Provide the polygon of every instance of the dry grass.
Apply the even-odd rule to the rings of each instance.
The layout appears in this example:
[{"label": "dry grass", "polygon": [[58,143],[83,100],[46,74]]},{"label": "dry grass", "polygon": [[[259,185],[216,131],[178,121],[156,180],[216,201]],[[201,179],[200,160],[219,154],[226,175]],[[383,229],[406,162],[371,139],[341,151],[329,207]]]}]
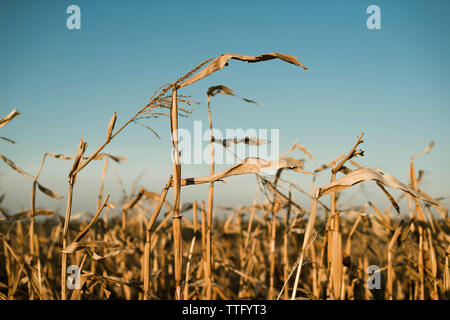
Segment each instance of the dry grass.
[{"label": "dry grass", "polygon": [[[339,156],[311,173],[302,169],[306,160],[286,156],[297,149],[313,160],[313,155],[303,146],[295,143],[276,163],[255,158],[239,159],[240,163],[216,174],[213,160],[207,177],[182,178],[180,161],[174,161],[171,175],[162,191],[157,193],[142,188],[117,205],[104,192],[109,161],[122,162],[124,158],[101,153],[126,126],[144,119],[166,116],[170,119],[174,160],[179,160],[178,139],[178,116],[192,113],[185,107],[195,103],[177,91],[221,69],[232,59],[250,62],[278,59],[306,69],[296,58],[275,52],[255,57],[227,53],[214,59],[208,59],[171,84],[164,85],[153,94],[148,104],[116,130],[117,114],[113,114],[106,131],[106,140],[90,156],[85,155],[87,143],[81,138],[75,157],[45,152],[35,177],[26,172],[4,155],[0,157],[9,167],[32,181],[30,209],[13,215],[1,206],[4,195],[0,197],[0,299],[307,299],[448,299],[450,292],[450,274],[449,267],[450,243],[448,210],[437,200],[420,189],[422,174],[416,175],[414,159],[429,153],[434,144],[430,144],[422,154],[412,156],[409,166],[410,180],[408,185],[383,172],[362,167],[355,160],[364,153],[356,148],[364,142],[360,135],[346,156]],[[52,198],[61,199],[60,195],[39,183],[39,177],[47,157],[73,161],[69,175],[65,216],[36,206],[36,192],[41,192]],[[90,162],[104,160],[95,216],[76,220],[72,213],[73,193],[78,175]],[[214,207],[214,183],[243,174],[253,174],[257,177],[256,194],[252,205],[229,208]],[[390,202],[389,208],[381,209],[368,199],[363,207],[339,204],[340,191],[373,180]],[[207,202],[182,203],[182,190],[190,185],[209,183]],[[231,144],[244,143],[257,146],[266,142],[253,137],[221,141],[214,138],[211,131],[211,159],[214,159],[214,147],[227,149]],[[306,192],[298,185],[281,177],[285,170],[312,176],[313,185],[311,192]],[[217,93],[232,95],[252,104],[256,101],[237,96],[230,88],[220,85],[208,89],[208,110],[209,128],[213,129],[211,99]],[[380,266],[381,288],[370,290],[366,284],[369,276],[367,270],[370,265]],[[81,269],[79,286],[73,289],[68,284],[67,268],[73,264]],[[311,202],[307,210],[296,202],[292,192],[298,192]],[[330,184],[316,187],[316,175],[327,175],[329,170]],[[14,110],[0,121],[1,128],[21,114]],[[276,175],[270,178],[260,173],[276,164],[278,169]],[[396,200],[387,189],[401,189],[402,195]],[[173,202],[166,199],[169,189],[173,189]],[[330,196],[330,208],[320,200]],[[0,137],[6,142],[15,143],[10,138]]]}]

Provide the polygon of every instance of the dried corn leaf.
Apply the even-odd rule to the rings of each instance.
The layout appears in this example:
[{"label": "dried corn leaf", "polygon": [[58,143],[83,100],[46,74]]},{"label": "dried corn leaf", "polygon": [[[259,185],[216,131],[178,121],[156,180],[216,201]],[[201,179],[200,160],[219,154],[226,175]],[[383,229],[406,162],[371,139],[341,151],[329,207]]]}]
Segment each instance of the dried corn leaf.
[{"label": "dried corn leaf", "polygon": [[77,152],[74,161],[71,171],[69,173],[69,177],[70,177],[75,173],[82,161],[82,158],[84,153],[87,146],[87,142],[86,144],[83,140],[83,137],[81,137]]},{"label": "dried corn leaf", "polygon": [[307,68],[302,64],[294,57],[287,55],[279,53],[273,53],[263,54],[259,56],[254,57],[254,56],[241,55],[232,53],[226,53],[221,55],[212,61],[206,66],[197,73],[183,82],[178,85],[178,88],[182,88],[202,79],[208,76],[216,71],[220,70],[227,65],[230,59],[240,60],[252,63],[274,59],[278,58],[284,61],[301,67],[306,70]]},{"label": "dried corn leaf", "polygon": [[242,162],[226,170],[210,176],[193,178],[181,179],[181,186],[208,183],[223,179],[232,176],[237,175],[270,172],[270,173],[275,172],[279,169],[283,168],[308,174],[313,174],[303,170],[304,163],[304,159],[297,160],[289,157],[290,158],[285,158],[274,161],[269,161],[258,158],[247,158]]},{"label": "dried corn leaf", "polygon": [[432,200],[431,204],[440,215],[445,221],[448,217],[448,209],[446,208],[435,199],[433,198],[425,192],[421,190],[420,189],[420,193],[426,197]]},{"label": "dried corn leaf", "polygon": [[207,92],[207,96],[216,96],[214,95],[221,93],[219,94],[233,95],[234,97],[234,92],[229,88],[223,85],[216,85],[218,86],[213,86],[208,88]]},{"label": "dried corn leaf", "polygon": [[47,156],[54,157],[54,158],[67,160],[74,159],[74,157],[73,156],[69,156],[61,154],[51,153],[46,153]]},{"label": "dried corn leaf", "polygon": [[87,248],[116,248],[122,245],[120,244],[122,243],[118,243],[103,241],[88,241],[90,240],[85,241],[73,242],[63,250],[59,252],[64,253],[70,254],[76,251],[78,251]]},{"label": "dried corn leaf", "polygon": [[[158,193],[152,192],[145,189],[143,189],[143,192],[147,199],[151,199],[155,201],[159,201],[160,199],[160,194]],[[172,205],[168,202],[166,201],[165,200],[163,204],[167,206],[168,208],[172,209]]]},{"label": "dried corn leaf", "polygon": [[280,157],[285,157],[296,149],[298,149],[302,151],[304,153],[312,160],[314,159],[314,156],[302,145],[298,145],[297,140],[291,147],[288,151],[281,155]]},{"label": "dried corn leaf", "polygon": [[14,170],[19,173],[23,175],[23,176],[27,178],[31,179],[35,178],[30,174],[29,174],[16,165],[16,164],[3,155],[0,154],[0,158]]},{"label": "dried corn leaf", "polygon": [[395,209],[397,212],[399,216],[400,214],[400,208],[396,201],[395,200],[392,196],[384,187],[381,183],[377,182],[377,184],[383,192],[388,198],[392,205]]},{"label": "dried corn leaf", "polygon": [[231,95],[241,99],[242,100],[249,103],[253,103],[259,105],[261,105],[259,103],[253,100],[246,98],[240,96],[235,94],[231,89],[225,86],[221,85],[216,85],[218,86],[213,86],[209,88],[208,88],[207,92],[208,100],[209,102],[209,98],[216,95],[217,94],[222,94]]},{"label": "dried corn leaf", "polygon": [[99,154],[92,159],[95,160],[101,160],[107,157],[111,159],[117,163],[120,163],[128,160],[127,157],[115,156],[109,154],[103,153],[101,153]]},{"label": "dried corn leaf", "polygon": [[0,139],[4,140],[13,144],[17,144],[16,143],[14,140],[4,137],[0,137]]},{"label": "dried corn leaf", "polygon": [[61,199],[64,198],[60,195],[45,187],[38,183],[37,183],[39,190],[50,197],[56,199]]},{"label": "dried corn leaf", "polygon": [[327,163],[322,165],[314,170],[315,173],[322,171],[327,169],[333,165],[333,162],[337,162],[345,158],[345,155],[340,155],[335,159]]},{"label": "dried corn leaf", "polygon": [[116,112],[114,112],[112,118],[111,118],[108,126],[107,135],[107,140],[110,140],[111,138],[112,132],[114,128],[116,121],[117,117]]},{"label": "dried corn leaf", "polygon": [[[125,161],[127,161],[127,157],[115,156],[104,153],[101,153],[92,159],[95,160],[102,160],[106,158],[107,157],[118,163]],[[66,160],[70,160],[75,159],[75,157],[62,154],[50,153],[46,153],[46,155],[54,158]],[[83,159],[88,159],[88,157],[83,157]]]},{"label": "dried corn leaf", "polygon": [[135,123],[147,129],[153,133],[158,139],[161,139],[160,135],[153,129],[150,127],[135,120],[136,121],[132,121]]},{"label": "dried corn leaf", "polygon": [[382,172],[367,168],[361,168],[355,170],[339,179],[325,186],[320,188],[319,197],[334,192],[346,189],[361,182],[372,180],[390,188],[399,189],[413,196],[414,197],[433,204],[440,205],[436,201],[420,192],[413,189],[404,184],[399,181],[393,176]]},{"label": "dried corn leaf", "polygon": [[415,159],[415,158],[423,156],[429,153],[435,144],[435,142],[433,141],[431,141],[424,151],[423,153],[417,154],[411,156],[411,160]]},{"label": "dried corn leaf", "polygon": [[20,113],[15,109],[14,109],[6,116],[1,119],[0,120],[0,128],[4,126],[9,122],[15,118],[16,117],[20,115]]},{"label": "dried corn leaf", "polygon": [[213,136],[213,142],[215,142],[223,146],[224,147],[229,147],[235,144],[242,143],[244,143],[251,146],[256,146],[265,144],[270,143],[270,141],[266,141],[255,137],[246,137],[241,139],[235,138],[220,140],[222,139],[217,139]]}]

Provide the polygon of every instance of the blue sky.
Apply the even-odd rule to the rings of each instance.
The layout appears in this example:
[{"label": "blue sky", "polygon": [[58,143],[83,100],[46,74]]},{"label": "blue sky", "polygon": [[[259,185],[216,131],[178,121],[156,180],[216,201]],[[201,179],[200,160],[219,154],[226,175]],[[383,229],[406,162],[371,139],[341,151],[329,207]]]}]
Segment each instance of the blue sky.
[{"label": "blue sky", "polygon": [[[306,164],[307,170],[349,151],[360,132],[365,132],[365,157],[358,161],[363,165],[381,169],[407,183],[409,156],[422,151],[432,139],[437,143],[429,155],[416,160],[416,168],[425,170],[423,189],[437,196],[448,196],[450,188],[449,149],[450,91],[450,44],[448,40],[450,1],[280,1],[276,2],[160,1],[13,1],[3,0],[0,4],[0,107],[2,116],[15,107],[23,114],[2,129],[0,135],[15,139],[16,145],[1,142],[1,153],[34,175],[44,152],[74,154],[82,133],[89,145],[87,154],[103,142],[112,112],[117,112],[119,124],[123,123],[143,106],[156,88],[177,78],[205,59],[227,52],[254,55],[275,51],[295,56],[310,69],[306,71],[278,61],[250,64],[234,61],[225,69],[183,90],[200,103],[189,118],[180,119],[180,127],[192,129],[194,120],[207,121],[205,90],[211,85],[224,84],[241,95],[263,103],[263,107],[246,104],[230,96],[215,96],[213,103],[213,121],[216,128],[280,128],[281,151],[287,150],[296,139],[317,157]],[[113,154],[127,156],[129,160],[115,168],[128,188],[142,172],[140,184],[155,192],[160,190],[171,172],[170,155],[170,128],[168,119],[162,118],[145,122],[162,136],[160,141],[144,128],[132,124],[105,150]],[[12,210],[28,209],[31,183],[1,164],[0,191],[8,193],[4,204]],[[75,210],[94,210],[99,186],[102,163],[94,163],[79,176],[75,192]],[[216,204],[251,204],[254,193],[254,177],[236,177],[217,187]],[[71,162],[49,160],[42,174],[42,184],[65,195]],[[366,9],[371,3],[381,7],[381,30],[368,30]],[[66,7],[76,3],[81,9],[81,30],[68,30]],[[194,187],[183,191],[182,201],[203,200],[207,198],[207,187]],[[106,190],[116,202],[121,194],[113,171],[109,170]],[[208,166],[183,166],[183,176],[208,175]],[[58,201],[39,196],[39,206],[64,209],[64,200]],[[288,176],[309,190],[311,178]],[[328,173],[319,179],[319,185],[328,183]],[[344,194],[349,198],[357,191],[349,191]]]}]

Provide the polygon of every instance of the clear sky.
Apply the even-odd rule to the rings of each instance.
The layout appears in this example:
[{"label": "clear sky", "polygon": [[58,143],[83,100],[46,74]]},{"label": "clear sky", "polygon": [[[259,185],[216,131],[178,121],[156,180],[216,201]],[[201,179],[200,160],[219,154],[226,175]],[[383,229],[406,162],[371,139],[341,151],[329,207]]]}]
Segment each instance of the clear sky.
[{"label": "clear sky", "polygon": [[[119,126],[145,105],[156,88],[177,78],[205,59],[229,52],[251,55],[273,52],[289,53],[310,68],[306,71],[279,61],[250,64],[233,60],[226,69],[182,90],[200,103],[189,118],[180,119],[180,127],[192,129],[194,120],[203,120],[207,125],[206,90],[211,85],[224,84],[239,94],[262,103],[263,107],[247,104],[231,96],[216,96],[213,102],[213,121],[216,128],[251,128],[280,129],[281,152],[287,150],[296,139],[317,157],[305,165],[309,170],[350,150],[360,132],[365,132],[365,157],[358,161],[363,165],[381,169],[408,183],[409,156],[422,152],[432,139],[437,143],[431,153],[416,160],[416,168],[425,170],[423,189],[435,196],[447,196],[450,192],[450,170],[447,162],[450,157],[450,82],[449,1],[383,1],[379,0],[315,1],[78,1],[36,1],[2,0],[0,4],[0,105],[1,117],[16,107],[22,115],[0,130],[0,135],[18,141],[13,145],[0,140],[1,153],[32,174],[37,171],[43,152],[74,154],[82,133],[88,144],[88,154],[103,142],[110,116],[117,111]],[[128,189],[142,172],[144,174],[138,184],[158,193],[171,172],[170,155],[170,125],[166,118],[145,121],[162,136],[160,141],[142,126],[131,125],[112,142],[106,152],[129,157],[127,162],[115,167]],[[0,193],[8,193],[3,205],[13,210],[28,209],[31,183],[0,163]],[[95,163],[80,174],[75,191],[75,210],[94,210],[100,181],[102,163]],[[254,177],[237,177],[217,186],[216,205],[251,204],[255,189]],[[42,173],[42,184],[66,196],[67,176],[71,166],[70,161],[49,160]],[[381,30],[370,30],[366,27],[367,7],[372,4],[381,7]],[[81,9],[81,30],[68,30],[66,7],[76,3]],[[182,191],[182,201],[206,200],[207,187],[193,187]],[[111,193],[113,201],[118,201],[120,190],[112,167],[109,169],[105,193]],[[37,206],[64,209],[65,200],[54,200],[40,194]],[[207,165],[184,166],[182,176],[208,175]],[[289,175],[294,180],[310,191],[310,178]],[[327,172],[319,181],[319,185],[327,183],[329,177]],[[366,197],[359,197],[362,202],[379,192],[375,190]],[[344,194],[349,198],[355,193],[349,191]],[[294,156],[303,157],[298,151]]]}]

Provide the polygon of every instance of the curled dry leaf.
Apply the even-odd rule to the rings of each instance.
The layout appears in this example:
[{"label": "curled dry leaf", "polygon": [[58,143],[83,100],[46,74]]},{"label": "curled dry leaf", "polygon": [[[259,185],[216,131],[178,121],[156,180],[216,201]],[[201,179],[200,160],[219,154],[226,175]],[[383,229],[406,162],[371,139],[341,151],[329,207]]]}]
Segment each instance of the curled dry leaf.
[{"label": "curled dry leaf", "polygon": [[69,156],[61,154],[51,153],[46,153],[46,155],[54,158],[68,160],[74,159],[74,157],[73,156]]},{"label": "curled dry leaf", "polygon": [[273,173],[282,168],[289,169],[294,171],[309,174],[313,174],[304,170],[303,171],[304,159],[299,160],[288,157],[273,161],[264,160],[259,158],[247,158],[242,162],[226,170],[210,176],[193,178],[181,179],[181,186],[208,183],[212,182],[236,175],[260,173]]},{"label": "curled dry leaf", "polygon": [[217,85],[215,86],[209,87],[207,91],[207,96],[211,97],[212,96],[216,96],[214,95],[221,93],[219,94],[233,95],[234,97],[234,92],[229,88],[223,85]]},{"label": "curled dry leaf", "polygon": [[265,141],[265,140],[254,137],[246,137],[241,139],[235,138],[221,140],[214,137],[213,138],[213,142],[215,142],[225,147],[229,147],[235,144],[242,143],[244,143],[251,146],[256,146],[266,144],[271,142],[269,141]]},{"label": "curled dry leaf", "polygon": [[[127,157],[118,156],[114,156],[109,154],[103,153],[101,153],[99,154],[92,159],[95,160],[102,160],[106,158],[109,158],[118,163],[123,162],[128,160]],[[75,159],[75,157],[62,154],[50,153],[46,153],[46,155],[54,158],[66,160],[71,160]],[[88,159],[88,157],[83,157],[83,159]]]},{"label": "curled dry leaf", "polygon": [[38,183],[37,183],[39,190],[50,197],[56,199],[61,199],[64,198],[60,195],[45,187]]},{"label": "curled dry leaf", "polygon": [[34,179],[34,177],[30,174],[26,172],[19,167],[13,162],[9,159],[3,155],[0,154],[0,158],[7,164],[15,171],[21,174],[25,177],[30,179]]},{"label": "curled dry leaf", "polygon": [[153,129],[150,127],[135,120],[136,121],[132,121],[135,123],[147,129],[153,133],[158,139],[161,139],[160,135]]},{"label": "curled dry leaf", "polygon": [[1,119],[0,120],[0,128],[4,126],[9,122],[15,118],[16,117],[20,115],[20,113],[15,109],[13,109],[10,113]]},{"label": "curled dry leaf", "polygon": [[280,53],[273,53],[263,54],[259,56],[252,56],[242,55],[231,53],[226,53],[221,55],[212,61],[206,66],[194,75],[178,85],[178,88],[182,88],[202,79],[208,76],[216,71],[221,70],[224,66],[228,65],[228,61],[232,59],[244,61],[251,63],[259,62],[278,58],[284,61],[301,67],[306,70],[307,68],[296,59],[296,57],[291,56]]},{"label": "curled dry leaf", "polygon": [[424,151],[423,153],[417,154],[411,156],[411,160],[415,159],[415,158],[423,156],[429,153],[435,144],[435,142],[433,141],[431,141]]},{"label": "curled dry leaf", "polygon": [[92,159],[95,160],[101,160],[107,157],[111,159],[117,163],[120,163],[128,160],[127,157],[118,156],[114,156],[109,154],[103,153],[101,153],[99,154]]},{"label": "curled dry leaf", "polygon": [[116,242],[98,241],[90,241],[89,240],[85,241],[73,242],[63,250],[59,252],[64,253],[70,254],[76,251],[78,251],[87,248],[116,248],[121,246],[121,243]]},{"label": "curled dry leaf", "polygon": [[0,139],[4,140],[13,144],[17,144],[16,143],[14,140],[4,137],[0,137]]},{"label": "curled dry leaf", "polygon": [[387,197],[399,215],[400,215],[400,208],[399,206],[395,200],[392,196],[384,187],[381,183],[377,182],[377,184],[383,192]]},{"label": "curled dry leaf", "polygon": [[214,96],[217,94],[222,94],[231,95],[241,99],[242,100],[246,102],[255,104],[260,105],[259,103],[253,100],[246,98],[240,96],[235,94],[231,89],[223,85],[218,85],[208,88],[207,92],[208,100],[209,102],[210,97]]},{"label": "curled dry leaf", "polygon": [[339,179],[325,186],[320,188],[319,197],[334,192],[346,189],[354,185],[365,181],[372,180],[377,182],[385,186],[392,188],[401,190],[413,196],[414,197],[433,204],[440,205],[436,201],[422,193],[411,188],[397,180],[394,176],[378,171],[372,169],[366,168],[361,168],[355,170]]},{"label": "curled dry leaf", "polygon": [[281,155],[280,157],[284,157],[291,153],[292,152],[296,149],[298,149],[302,151],[304,153],[312,160],[314,159],[314,157],[303,145],[299,145],[296,141],[291,147],[288,151]]},{"label": "curled dry leaf", "polygon": [[74,161],[73,166],[69,174],[69,177],[71,177],[78,168],[81,163],[82,158],[84,153],[87,146],[87,142],[86,144],[83,140],[83,137],[81,137],[79,145],[77,152],[77,154]]}]

